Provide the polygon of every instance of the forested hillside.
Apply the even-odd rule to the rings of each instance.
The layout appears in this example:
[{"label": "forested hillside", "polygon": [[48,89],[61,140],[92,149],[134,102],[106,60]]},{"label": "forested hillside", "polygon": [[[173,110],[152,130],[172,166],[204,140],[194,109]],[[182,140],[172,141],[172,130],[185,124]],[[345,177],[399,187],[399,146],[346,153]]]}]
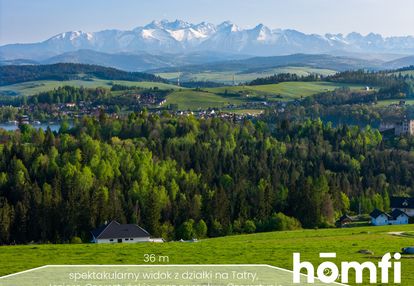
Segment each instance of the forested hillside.
[{"label": "forested hillside", "polygon": [[33,129],[26,125],[14,133],[3,132],[1,136],[3,143],[0,155],[0,243],[39,241],[66,242],[77,236],[88,242],[91,229],[113,219],[143,225],[152,235],[172,239],[224,235],[235,233],[273,230],[300,227],[298,222],[286,216],[297,218],[304,227],[322,227],[332,225],[335,219],[344,212],[355,211],[369,212],[375,207],[386,210],[389,206],[389,195],[413,194],[414,180],[414,156],[409,151],[414,145],[413,138],[404,138],[404,143],[385,142],[378,131],[345,126],[338,128],[323,124],[320,120],[308,121],[299,124],[283,121],[270,125],[260,121],[236,123],[222,119],[197,119],[193,117],[173,117],[167,114],[160,116],[144,112],[132,113],[127,119],[110,119],[103,114],[97,119],[86,117],[72,129],[63,124],[60,134]]},{"label": "forested hillside", "polygon": [[157,76],[151,74],[138,72],[128,72],[119,70],[112,68],[94,65],[66,63],[57,63],[59,64],[45,65],[8,65],[0,66],[0,72],[1,76],[0,81],[0,86],[30,81],[45,80],[57,80],[61,81],[66,80],[87,79],[89,77],[96,77],[101,79],[112,80],[143,81],[167,82],[165,80]]}]

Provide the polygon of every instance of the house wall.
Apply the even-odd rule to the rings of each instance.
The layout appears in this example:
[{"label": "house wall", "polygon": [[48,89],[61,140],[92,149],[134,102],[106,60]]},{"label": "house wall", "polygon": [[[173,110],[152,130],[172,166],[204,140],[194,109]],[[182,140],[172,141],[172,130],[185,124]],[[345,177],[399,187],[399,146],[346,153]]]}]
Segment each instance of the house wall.
[{"label": "house wall", "polygon": [[414,217],[414,209],[397,208],[396,208],[393,208],[393,210],[396,209],[398,209],[404,212],[410,217]]},{"label": "house wall", "polygon": [[[150,238],[148,237],[141,237],[139,238],[131,238],[133,239],[127,238],[122,238],[122,243],[132,243],[149,242],[150,240]],[[118,239],[116,238],[115,237],[112,241],[109,239],[97,239],[93,242],[98,243],[118,243]]]},{"label": "house wall", "polygon": [[381,215],[376,218],[371,218],[371,221],[372,225],[379,226],[383,225],[387,225],[389,224],[388,219],[385,215]]},{"label": "house wall", "polygon": [[410,120],[409,123],[409,131],[410,135],[413,135],[414,133],[414,120]]},{"label": "house wall", "polygon": [[404,215],[400,215],[396,220],[390,220],[389,223],[393,225],[408,224],[408,217]]}]

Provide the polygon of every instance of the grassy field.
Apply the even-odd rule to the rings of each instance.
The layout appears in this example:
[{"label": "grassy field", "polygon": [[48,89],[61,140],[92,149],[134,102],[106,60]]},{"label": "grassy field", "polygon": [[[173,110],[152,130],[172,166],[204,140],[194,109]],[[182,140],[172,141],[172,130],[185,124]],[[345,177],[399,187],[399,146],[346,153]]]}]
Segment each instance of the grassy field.
[{"label": "grassy field", "polygon": [[349,87],[352,89],[360,89],[364,88],[360,85],[341,84],[326,82],[282,82],[284,83],[275,84],[252,86],[242,86],[224,87],[207,89],[211,92],[220,93],[224,93],[226,89],[229,92],[245,94],[256,95],[267,95],[270,99],[279,94],[282,98],[282,100],[289,100],[296,99],[309,96],[320,92],[329,91],[333,90],[339,87]]},{"label": "grassy field", "polygon": [[407,75],[414,76],[414,70],[408,70],[399,72],[390,73],[394,75],[398,75],[400,74],[404,76]]},{"label": "grassy field", "polygon": [[236,114],[245,115],[258,115],[263,113],[264,111],[260,109],[230,109],[225,111],[231,112]]},{"label": "grassy field", "polygon": [[[414,225],[403,225],[402,226],[362,227],[339,229],[301,230],[297,231],[265,233],[224,237],[220,238],[202,240],[196,243],[185,243],[175,242],[160,244],[151,243],[102,245],[90,244],[68,245],[40,245],[0,246],[0,276],[48,264],[144,264],[143,259],[144,254],[152,254],[168,256],[170,264],[267,264],[284,268],[292,269],[292,254],[300,251],[302,260],[311,261],[316,267],[325,260],[318,257],[320,252],[337,252],[336,264],[340,266],[340,261],[370,261],[377,262],[387,252],[399,252],[403,246],[414,246],[414,237],[392,235],[388,232],[398,232],[413,233]],[[403,285],[414,285],[414,255],[403,255],[402,262],[402,271]],[[373,255],[360,254],[359,250],[371,250]]]},{"label": "grassy field", "polygon": [[308,96],[320,92],[332,90],[338,87],[347,86],[357,89],[362,89],[363,86],[343,84],[337,84],[325,82],[286,82],[278,84],[255,86],[231,86],[216,88],[208,88],[198,91],[183,88],[173,85],[161,83],[147,82],[115,81],[96,79],[91,80],[50,81],[36,81],[4,86],[0,86],[0,95],[23,95],[30,96],[37,93],[51,90],[63,85],[80,86],[93,88],[100,87],[110,88],[112,84],[119,84],[146,88],[155,87],[162,89],[170,89],[175,90],[167,98],[168,104],[178,104],[179,109],[189,109],[193,110],[210,107],[215,108],[221,108],[230,104],[239,105],[247,102],[265,100],[270,101],[275,100],[282,101],[286,101]]},{"label": "grassy field", "polygon": [[[289,73],[296,74],[302,76],[306,76],[310,74],[331,75],[336,73],[336,71],[327,69],[323,69],[307,67],[282,67],[269,69],[261,71],[248,71],[244,72],[236,71],[232,71],[214,72],[210,71],[206,72],[190,73],[181,73],[180,77],[181,81],[212,81],[219,82],[227,84],[233,84],[233,76],[236,84],[248,82],[253,80],[259,77],[267,77],[275,74],[284,73]],[[167,79],[173,80],[177,79],[180,73],[178,72],[171,72],[167,73],[158,73],[157,75]]]},{"label": "grassy field", "polygon": [[284,83],[266,85],[252,86],[230,86],[215,88],[206,88],[201,91],[187,90],[172,92],[167,98],[168,104],[178,104],[179,109],[191,109],[193,110],[201,108],[214,107],[218,108],[223,107],[229,104],[233,104],[237,105],[245,102],[262,100],[273,101],[287,101],[309,96],[321,92],[334,90],[336,88],[346,86],[355,89],[363,89],[363,86],[357,85],[341,84],[326,82],[282,82]]},{"label": "grassy field", "polygon": [[227,106],[229,104],[241,104],[247,100],[240,97],[228,97],[209,92],[198,91],[190,90],[182,90],[178,91],[175,91],[167,96],[167,104],[177,104],[179,109],[184,110],[188,109],[193,110],[208,108],[218,108]]},{"label": "grassy field", "polygon": [[348,87],[355,90],[360,90],[364,88],[364,87],[360,85],[350,84],[334,83],[326,82],[290,82],[282,83],[277,86],[275,90],[271,87],[263,86],[258,86],[254,88],[261,90],[272,92],[276,92],[280,91],[281,94],[293,98],[297,98],[301,96],[308,96],[322,91],[331,91],[337,88],[344,87]]},{"label": "grassy field", "polygon": [[81,80],[59,81],[52,81],[48,80],[42,81],[37,81],[27,82],[16,84],[4,86],[0,86],[0,95],[24,95],[29,96],[37,93],[46,91],[51,90],[60,86],[68,85],[81,87],[80,86],[92,88],[101,87],[111,88],[111,84],[118,84],[130,86],[134,86],[146,88],[155,87],[162,89],[177,89],[178,87],[174,85],[167,84],[154,82],[143,82],[121,81],[116,81],[97,79],[92,80]]},{"label": "grassy field", "polygon": [[[400,99],[390,99],[388,100],[381,100],[377,102],[377,106],[384,107],[384,106],[388,106],[392,104],[398,104],[400,102]],[[404,100],[406,104],[413,105],[414,103],[414,99],[410,99],[406,100],[402,99],[401,100]]]}]

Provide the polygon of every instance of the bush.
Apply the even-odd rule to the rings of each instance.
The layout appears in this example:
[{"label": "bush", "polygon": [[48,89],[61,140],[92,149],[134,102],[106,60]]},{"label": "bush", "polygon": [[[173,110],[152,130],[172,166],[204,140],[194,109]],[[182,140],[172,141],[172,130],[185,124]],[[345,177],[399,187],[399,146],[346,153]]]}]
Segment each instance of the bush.
[{"label": "bush", "polygon": [[198,238],[203,238],[207,236],[207,233],[208,229],[206,224],[202,218],[196,225],[195,223],[194,230],[197,237]]},{"label": "bush", "polygon": [[222,236],[223,234],[223,227],[219,221],[218,220],[214,220],[211,225],[210,231],[210,235],[211,237],[215,237]]},{"label": "bush", "polygon": [[255,223],[251,220],[246,220],[244,224],[243,229],[245,233],[254,233],[256,231],[256,227]]},{"label": "bush", "polygon": [[195,234],[193,226],[194,226],[194,220],[190,219],[191,220],[186,221],[179,227],[177,235],[177,238],[185,240],[189,240],[193,238],[194,238]]},{"label": "bush", "polygon": [[270,226],[271,230],[275,230],[279,231],[284,230],[292,230],[301,229],[301,224],[296,218],[287,216],[280,212],[272,215],[270,222]]},{"label": "bush", "polygon": [[71,244],[82,244],[82,241],[80,237],[74,236],[76,237],[72,237],[70,241]]},{"label": "bush", "polygon": [[242,223],[240,219],[238,219],[234,221],[233,224],[233,229],[234,233],[239,234],[243,232],[242,225]]},{"label": "bush", "polygon": [[161,237],[166,241],[172,241],[174,238],[174,228],[172,224],[168,222],[165,222],[161,227]]}]

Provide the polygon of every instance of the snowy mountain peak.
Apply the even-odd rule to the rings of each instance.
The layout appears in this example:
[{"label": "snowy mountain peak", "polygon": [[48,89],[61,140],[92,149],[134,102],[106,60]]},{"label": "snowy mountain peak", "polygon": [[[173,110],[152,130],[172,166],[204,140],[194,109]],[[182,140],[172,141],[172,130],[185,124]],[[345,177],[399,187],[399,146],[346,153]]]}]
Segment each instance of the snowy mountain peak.
[{"label": "snowy mountain peak", "polygon": [[214,24],[203,22],[200,23],[193,26],[194,29],[204,34],[205,35],[209,35],[215,32],[216,32],[217,28]]},{"label": "snowy mountain peak", "polygon": [[91,33],[83,32],[79,30],[80,31],[71,31],[62,33],[55,36],[50,39],[51,40],[67,40],[71,41],[75,40],[79,38],[83,38],[89,40],[90,40],[93,38],[93,34]]},{"label": "snowy mountain peak", "polygon": [[[165,20],[160,21],[156,20],[153,20],[153,21],[145,26],[143,27],[146,29],[155,29],[162,28],[163,24],[163,21]],[[134,30],[142,29],[142,27],[138,27]]]},{"label": "snowy mountain peak", "polygon": [[232,32],[238,32],[240,30],[239,27],[230,21],[226,21],[217,26],[217,30],[224,30]]},{"label": "snowy mountain peak", "polygon": [[266,26],[261,23],[257,25],[254,29],[255,30],[259,30],[268,29]]},{"label": "snowy mountain peak", "polygon": [[160,29],[177,30],[182,29],[191,28],[193,25],[187,22],[180,20],[171,21],[164,19],[160,21],[155,20],[153,21],[149,24],[143,27],[146,29]]},{"label": "snowy mountain peak", "polygon": [[174,30],[179,29],[184,29],[193,27],[193,25],[187,22],[180,20],[179,21],[178,19],[173,22],[169,22],[166,27]]}]

